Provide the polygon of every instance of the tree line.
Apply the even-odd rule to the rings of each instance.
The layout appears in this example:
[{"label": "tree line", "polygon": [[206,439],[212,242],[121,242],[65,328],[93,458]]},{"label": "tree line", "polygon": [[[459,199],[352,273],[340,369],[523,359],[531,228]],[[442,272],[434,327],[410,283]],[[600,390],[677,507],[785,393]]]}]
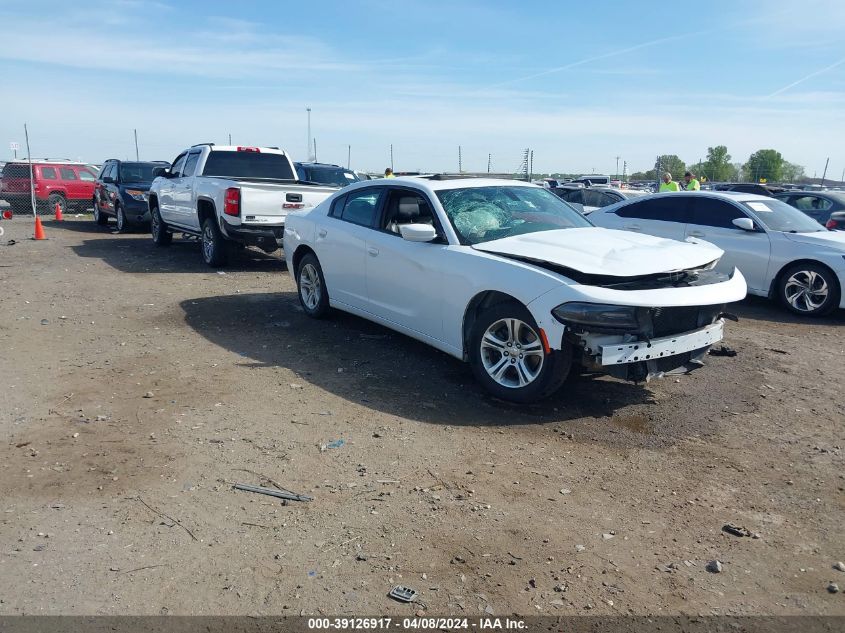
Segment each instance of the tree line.
[{"label": "tree line", "polygon": [[630,175],[629,180],[656,180],[666,171],[670,172],[674,179],[680,179],[687,170],[695,173],[699,178],[719,182],[794,182],[805,178],[805,170],[803,166],[785,160],[779,151],[772,149],[761,149],[753,153],[745,163],[734,162],[725,145],[707,148],[706,160],[702,161],[687,163],[674,154],[660,156],[651,170],[635,172]]}]

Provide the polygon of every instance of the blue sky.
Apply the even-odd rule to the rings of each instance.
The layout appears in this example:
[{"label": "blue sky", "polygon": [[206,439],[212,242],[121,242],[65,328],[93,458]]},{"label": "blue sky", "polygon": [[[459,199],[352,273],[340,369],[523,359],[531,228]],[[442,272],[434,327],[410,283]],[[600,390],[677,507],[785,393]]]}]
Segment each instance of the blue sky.
[{"label": "blue sky", "polygon": [[627,161],[629,172],[650,167],[656,154],[676,153],[689,162],[705,157],[708,145],[726,144],[735,161],[744,161],[755,149],[773,147],[819,176],[829,155],[835,178],[845,169],[845,3],[841,0],[682,3],[572,2],[242,2],[121,0],[73,2],[0,0],[0,158],[9,156],[8,141],[23,142],[23,123],[28,122],[34,156],[63,156],[93,161],[134,156],[133,127],[138,129],[142,159],[171,159],[183,146],[206,141],[225,143],[230,133],[235,144],[280,145],[302,160],[307,152],[306,107],[312,107],[312,128],[319,160],[346,164],[348,145],[352,145],[352,168],[380,171],[389,164],[389,145],[393,143],[397,170],[456,170],[458,145],[462,145],[464,170],[485,170],[490,152],[494,170],[514,171],[526,146],[534,149],[535,171],[615,173],[616,155]]}]

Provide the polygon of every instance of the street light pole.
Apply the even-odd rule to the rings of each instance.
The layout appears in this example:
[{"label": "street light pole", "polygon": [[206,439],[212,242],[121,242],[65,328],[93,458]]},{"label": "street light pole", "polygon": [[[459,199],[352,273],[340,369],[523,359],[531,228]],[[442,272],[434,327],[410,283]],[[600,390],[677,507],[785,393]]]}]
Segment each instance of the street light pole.
[{"label": "street light pole", "polygon": [[618,180],[619,180],[619,164],[620,156],[617,156],[615,157],[616,161],[616,170],[615,179]]},{"label": "street light pole", "polygon": [[307,161],[311,161],[312,150],[311,143],[311,108],[307,106],[307,152],[306,157]]}]

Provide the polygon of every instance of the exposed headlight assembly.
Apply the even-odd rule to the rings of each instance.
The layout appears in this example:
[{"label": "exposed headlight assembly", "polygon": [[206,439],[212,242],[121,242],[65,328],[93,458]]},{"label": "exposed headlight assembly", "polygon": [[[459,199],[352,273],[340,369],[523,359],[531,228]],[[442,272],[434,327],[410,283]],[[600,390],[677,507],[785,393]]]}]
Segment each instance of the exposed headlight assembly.
[{"label": "exposed headlight assembly", "polygon": [[143,202],[147,200],[147,193],[143,191],[137,190],[132,190],[126,189],[125,193],[135,200]]},{"label": "exposed headlight assembly", "polygon": [[638,324],[637,314],[638,308],[634,306],[624,306],[578,302],[569,302],[556,307],[552,311],[553,316],[561,323],[597,327],[605,329],[638,329]]}]

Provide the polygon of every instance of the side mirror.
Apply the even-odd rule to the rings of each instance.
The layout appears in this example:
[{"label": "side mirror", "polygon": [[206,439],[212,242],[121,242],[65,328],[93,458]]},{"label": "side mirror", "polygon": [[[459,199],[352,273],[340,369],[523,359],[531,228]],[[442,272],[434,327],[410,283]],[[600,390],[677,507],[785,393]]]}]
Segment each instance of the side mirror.
[{"label": "side mirror", "polygon": [[404,224],[399,226],[400,233],[403,239],[413,242],[430,242],[437,238],[437,232],[435,228],[428,224]]},{"label": "side mirror", "polygon": [[750,232],[755,232],[756,230],[754,223],[750,218],[746,217],[740,217],[732,220],[732,224],[738,228]]},{"label": "side mirror", "polygon": [[106,176],[108,177],[102,177],[102,181],[107,184],[114,184],[115,182],[115,180],[111,177]]},{"label": "side mirror", "polygon": [[168,170],[165,168],[161,167],[157,167],[153,169],[152,174],[153,178],[162,177],[168,177]]}]

